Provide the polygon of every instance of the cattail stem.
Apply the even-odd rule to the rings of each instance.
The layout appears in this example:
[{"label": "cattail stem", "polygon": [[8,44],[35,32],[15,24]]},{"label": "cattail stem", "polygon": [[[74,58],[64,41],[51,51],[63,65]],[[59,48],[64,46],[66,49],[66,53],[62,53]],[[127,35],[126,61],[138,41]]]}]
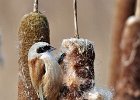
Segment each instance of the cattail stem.
[{"label": "cattail stem", "polygon": [[34,3],[33,8],[33,12],[38,12],[38,0],[35,0]]},{"label": "cattail stem", "polygon": [[74,31],[75,37],[79,39],[78,24],[77,15],[77,0],[73,0],[73,4],[74,14],[74,27],[75,33]]},{"label": "cattail stem", "polygon": [[140,17],[140,0],[137,0],[136,11],[135,12],[135,16]]}]

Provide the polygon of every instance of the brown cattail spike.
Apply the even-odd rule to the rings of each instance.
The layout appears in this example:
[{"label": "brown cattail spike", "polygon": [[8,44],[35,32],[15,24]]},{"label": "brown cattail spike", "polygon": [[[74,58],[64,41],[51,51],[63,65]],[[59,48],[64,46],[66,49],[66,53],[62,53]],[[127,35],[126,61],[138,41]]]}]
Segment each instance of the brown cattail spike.
[{"label": "brown cattail spike", "polygon": [[19,44],[19,76],[18,93],[18,100],[38,100],[37,94],[36,93],[32,85],[31,80],[29,75],[28,60],[28,53],[29,49],[34,43],[39,42],[45,42],[50,43],[50,39],[49,35],[50,31],[49,28],[49,24],[47,18],[42,14],[38,11],[38,0],[35,0],[34,8],[34,12],[28,13],[30,14],[24,15],[24,16],[21,21],[19,28],[18,34]]},{"label": "brown cattail spike", "polygon": [[75,32],[75,37],[79,39],[78,24],[77,15],[77,0],[73,0],[73,4],[74,14],[74,25],[75,31],[74,34]]},{"label": "brown cattail spike", "polygon": [[38,12],[38,0],[35,0],[34,3],[33,8],[33,12]]},{"label": "brown cattail spike", "polygon": [[65,56],[62,64],[61,65],[64,72],[63,87],[62,87],[60,100],[81,100],[86,99],[86,97],[91,89],[93,88],[95,83],[94,76],[94,62],[95,56],[93,44],[92,42],[86,39],[81,39],[83,38],[78,39],[76,38],[73,38],[69,39],[64,39],[62,43],[62,49],[61,49],[64,54],[65,52]]},{"label": "brown cattail spike", "polygon": [[117,82],[119,79],[121,67],[120,64],[121,56],[120,43],[122,36],[125,24],[126,21],[129,16],[134,15],[135,10],[135,6],[136,0],[116,0],[116,8],[117,6],[115,17],[113,32],[112,43],[112,54],[110,67],[111,67],[110,83],[111,88],[112,87],[115,87],[117,83]]},{"label": "brown cattail spike", "polygon": [[121,44],[122,55],[121,58],[122,63],[121,64],[122,70],[120,74],[121,75],[116,88],[116,95],[114,100],[140,100],[140,74],[139,76],[140,68],[140,18],[133,16],[128,18],[122,39]]}]

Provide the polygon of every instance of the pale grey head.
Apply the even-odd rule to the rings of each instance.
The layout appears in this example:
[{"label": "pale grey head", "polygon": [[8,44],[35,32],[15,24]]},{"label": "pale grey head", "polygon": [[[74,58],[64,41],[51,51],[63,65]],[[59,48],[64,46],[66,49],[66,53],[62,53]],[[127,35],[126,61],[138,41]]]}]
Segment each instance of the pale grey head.
[{"label": "pale grey head", "polygon": [[56,49],[49,44],[45,42],[38,42],[34,44],[33,44],[29,50],[28,55],[28,60],[31,59],[36,58],[34,57],[40,56],[44,53],[46,52],[50,52]]}]

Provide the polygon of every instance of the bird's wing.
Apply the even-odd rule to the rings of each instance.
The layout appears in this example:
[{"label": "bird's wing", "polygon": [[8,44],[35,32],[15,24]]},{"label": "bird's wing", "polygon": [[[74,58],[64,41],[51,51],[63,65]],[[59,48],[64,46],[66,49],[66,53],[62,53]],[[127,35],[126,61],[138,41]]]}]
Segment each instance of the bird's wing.
[{"label": "bird's wing", "polygon": [[46,72],[45,68],[45,64],[43,60],[42,59],[38,59],[35,64],[37,76],[38,80],[40,80],[40,83],[42,79]]},{"label": "bird's wing", "polygon": [[[36,91],[37,94],[39,98],[42,98],[42,96],[40,95],[42,91],[41,89],[42,85],[42,79],[45,73],[45,65],[43,60],[38,58],[34,58],[36,59],[33,59],[30,61],[28,63],[30,73],[31,81],[33,86]],[[42,94],[43,96],[43,93]]]},{"label": "bird's wing", "polygon": [[37,68],[36,73],[37,71],[37,75],[39,82],[39,88],[38,95],[40,99],[41,100],[45,100],[43,95],[44,93],[43,88],[42,84],[43,86],[42,82],[43,76],[44,76],[46,72],[45,65],[44,61],[42,59],[38,59],[35,66]]}]

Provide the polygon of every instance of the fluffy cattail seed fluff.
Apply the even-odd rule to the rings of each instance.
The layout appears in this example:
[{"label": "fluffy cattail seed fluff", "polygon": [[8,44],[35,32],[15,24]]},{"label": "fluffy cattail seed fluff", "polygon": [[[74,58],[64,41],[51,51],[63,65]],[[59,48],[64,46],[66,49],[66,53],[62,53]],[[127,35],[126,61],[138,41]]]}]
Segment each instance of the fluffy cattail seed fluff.
[{"label": "fluffy cattail seed fluff", "polygon": [[92,42],[86,39],[82,39],[73,38],[69,39],[64,39],[62,43],[61,49],[64,54],[65,52],[65,56],[63,60],[62,66],[64,77],[63,82],[63,86],[61,91],[61,95],[60,99],[74,100],[74,99],[79,100],[85,99],[85,95],[90,89],[94,87],[94,60],[95,56],[93,44]]}]

